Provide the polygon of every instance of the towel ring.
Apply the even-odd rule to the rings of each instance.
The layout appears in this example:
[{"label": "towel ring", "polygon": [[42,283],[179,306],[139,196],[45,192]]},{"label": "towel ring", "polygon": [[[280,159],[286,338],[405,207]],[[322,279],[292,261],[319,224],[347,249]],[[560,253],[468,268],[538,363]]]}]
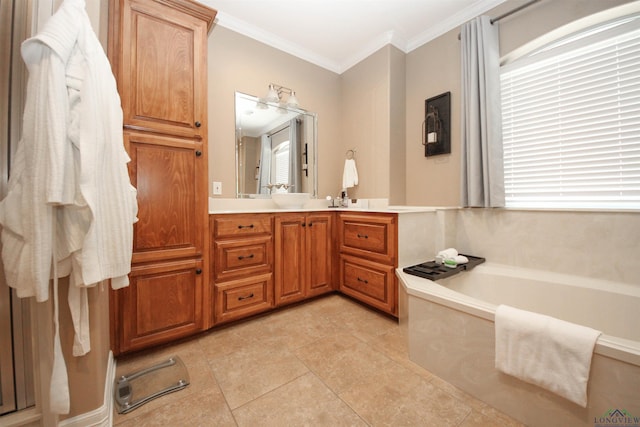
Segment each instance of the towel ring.
[{"label": "towel ring", "polygon": [[346,158],[349,159],[353,159],[355,155],[356,150],[354,149],[348,149],[346,153]]}]

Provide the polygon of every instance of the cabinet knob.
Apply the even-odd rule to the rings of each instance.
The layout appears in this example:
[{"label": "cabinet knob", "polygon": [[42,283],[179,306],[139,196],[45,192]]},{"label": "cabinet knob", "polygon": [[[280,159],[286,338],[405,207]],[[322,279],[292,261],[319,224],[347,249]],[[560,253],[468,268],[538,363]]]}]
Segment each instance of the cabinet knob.
[{"label": "cabinet knob", "polygon": [[202,151],[198,150],[196,150],[195,153],[196,157],[200,157],[202,155]]},{"label": "cabinet knob", "polygon": [[196,121],[195,123],[195,127],[198,128],[202,127],[201,126],[201,122],[200,121]]},{"label": "cabinet knob", "polygon": [[202,273],[202,269],[199,268],[195,270],[195,273],[199,275],[200,274]]}]

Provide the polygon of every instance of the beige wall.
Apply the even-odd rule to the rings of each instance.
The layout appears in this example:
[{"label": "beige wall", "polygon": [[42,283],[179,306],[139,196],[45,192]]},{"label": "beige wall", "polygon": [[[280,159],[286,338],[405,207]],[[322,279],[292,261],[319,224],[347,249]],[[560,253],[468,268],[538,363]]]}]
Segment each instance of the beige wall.
[{"label": "beige wall", "polygon": [[[381,49],[342,74],[342,101],[343,115],[341,119],[341,131],[344,143],[341,151],[335,154],[343,167],[347,149],[355,149],[355,158],[359,180],[358,186],[347,190],[350,198],[374,198],[378,194],[389,194],[389,188],[389,140],[390,126],[389,115],[390,105],[389,56],[390,48],[388,46]],[[340,179],[338,190],[342,184]]]},{"label": "beige wall", "polygon": [[100,285],[88,290],[89,314],[91,341],[91,350],[87,355],[75,358],[72,354],[74,338],[73,324],[66,296],[68,292],[69,280],[65,278],[60,281],[59,293],[60,304],[61,343],[69,377],[70,401],[70,413],[59,418],[66,419],[93,411],[105,404],[104,398],[106,374],[108,369],[108,358],[110,350],[109,323],[109,311],[108,284]]},{"label": "beige wall", "polygon": [[[455,29],[407,54],[406,61],[406,154],[407,204],[445,206],[458,206],[460,197],[460,82],[459,29]],[[559,1],[545,0],[500,21],[501,56],[554,29],[577,19],[605,9],[629,2],[629,0],[565,0]],[[426,158],[421,143],[421,127],[424,114],[424,99],[446,92],[451,91],[451,111],[452,115],[451,132],[451,154]],[[514,9],[525,2],[524,0],[510,0],[486,14],[492,17],[496,17],[503,13]]]},{"label": "beige wall", "polygon": [[318,114],[318,128],[319,198],[331,194],[335,195],[340,185],[337,175],[342,173],[342,165],[338,160],[343,158],[340,125],[341,121],[340,80],[338,75],[220,26],[214,26],[209,36],[208,65],[209,159],[209,194],[212,195],[212,181],[222,181],[223,198],[235,197],[235,131],[234,92],[237,91],[260,97],[265,96],[269,84],[273,83],[294,89],[302,108]]},{"label": "beige wall", "polygon": [[394,46],[387,45],[342,74],[342,132],[344,144],[342,156],[343,160],[347,149],[356,149],[355,157],[360,184],[348,191],[350,198],[388,198],[392,204],[403,204],[405,200],[405,176],[404,172],[405,156],[405,54]]},{"label": "beige wall", "polygon": [[390,48],[390,133],[389,137],[390,149],[390,174],[389,178],[390,184],[389,188],[390,192],[388,196],[390,204],[394,205],[405,204],[406,200],[406,183],[407,185],[405,170],[406,145],[406,56],[401,50],[394,48]]}]

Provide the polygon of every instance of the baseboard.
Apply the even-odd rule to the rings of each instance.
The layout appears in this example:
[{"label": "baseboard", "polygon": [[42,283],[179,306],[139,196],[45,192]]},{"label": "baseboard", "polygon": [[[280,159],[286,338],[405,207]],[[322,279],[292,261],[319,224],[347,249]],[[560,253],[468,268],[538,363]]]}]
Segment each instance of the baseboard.
[{"label": "baseboard", "polygon": [[108,359],[108,363],[105,382],[104,400],[102,406],[92,411],[64,420],[59,423],[59,427],[86,427],[90,426],[101,427],[111,427],[113,422],[113,387],[115,376],[115,362],[112,351],[109,351]]}]

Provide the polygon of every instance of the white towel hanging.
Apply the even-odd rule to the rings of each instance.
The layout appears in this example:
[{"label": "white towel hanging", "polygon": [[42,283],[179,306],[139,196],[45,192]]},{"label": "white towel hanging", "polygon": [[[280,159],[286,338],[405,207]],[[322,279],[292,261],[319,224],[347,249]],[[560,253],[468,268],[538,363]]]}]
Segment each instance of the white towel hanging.
[{"label": "white towel hanging", "polygon": [[356,165],[354,159],[346,159],[345,162],[343,174],[342,188],[347,189],[358,185],[358,175]]}]

